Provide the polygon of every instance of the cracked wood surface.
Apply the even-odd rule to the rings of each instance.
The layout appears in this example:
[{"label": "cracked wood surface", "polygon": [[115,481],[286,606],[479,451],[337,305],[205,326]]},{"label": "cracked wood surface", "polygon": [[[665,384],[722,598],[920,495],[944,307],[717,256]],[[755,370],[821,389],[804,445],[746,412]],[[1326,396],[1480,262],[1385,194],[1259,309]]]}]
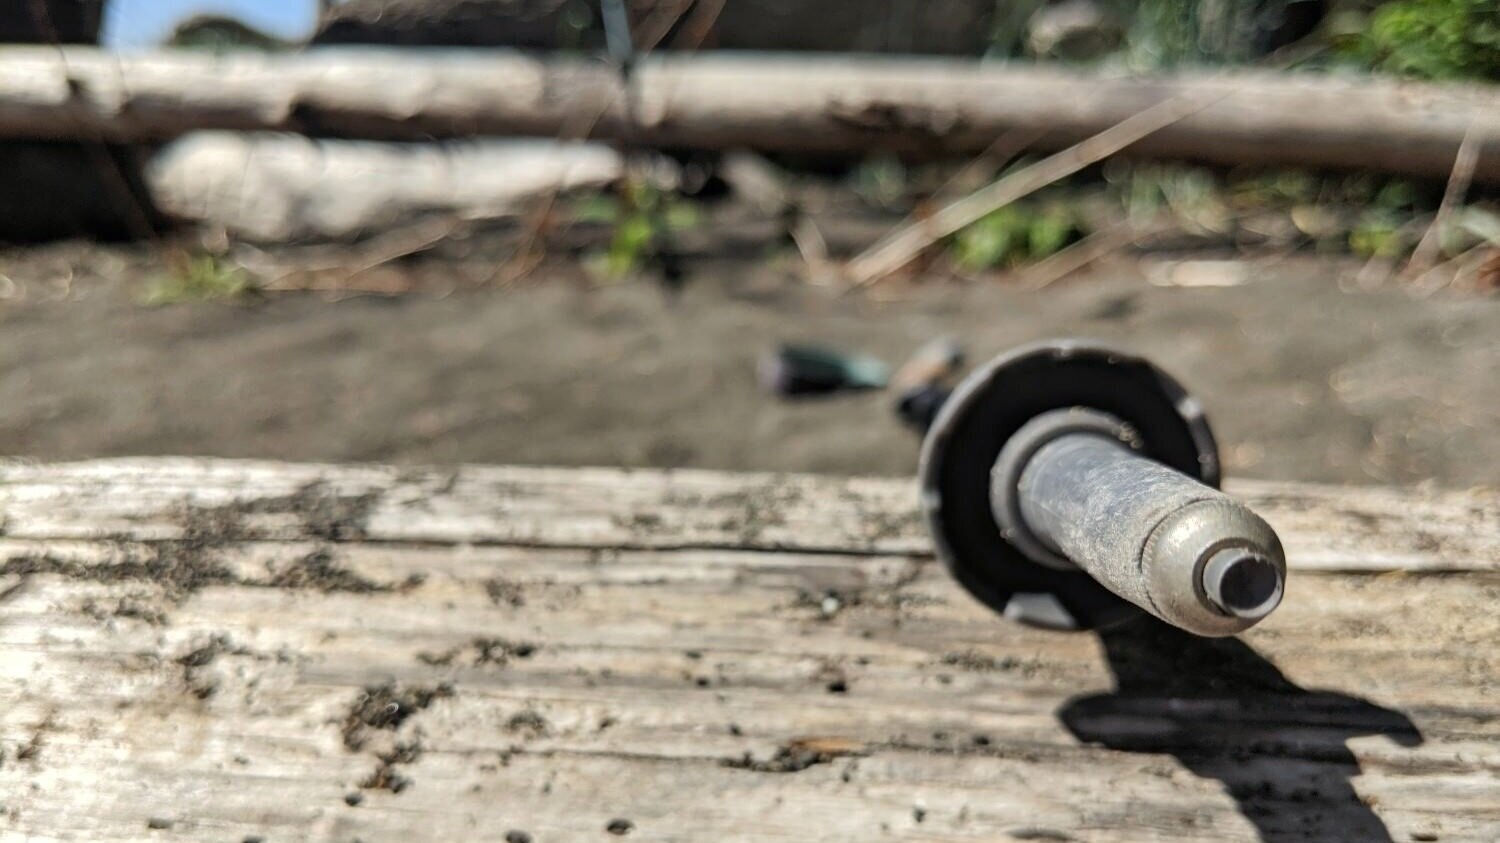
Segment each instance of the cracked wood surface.
[{"label": "cracked wood surface", "polygon": [[613,839],[608,827],[642,840],[1343,840],[1500,840],[1500,510],[1495,493],[1239,484],[1230,490],[1251,500],[1286,537],[1294,575],[1282,610],[1241,640],[1208,642],[1141,625],[1098,635],[1030,631],[996,618],[962,593],[931,559],[909,480],[483,467],[440,471],[152,458],[57,465],[0,465],[0,840],[500,840],[518,830],[538,841]]}]

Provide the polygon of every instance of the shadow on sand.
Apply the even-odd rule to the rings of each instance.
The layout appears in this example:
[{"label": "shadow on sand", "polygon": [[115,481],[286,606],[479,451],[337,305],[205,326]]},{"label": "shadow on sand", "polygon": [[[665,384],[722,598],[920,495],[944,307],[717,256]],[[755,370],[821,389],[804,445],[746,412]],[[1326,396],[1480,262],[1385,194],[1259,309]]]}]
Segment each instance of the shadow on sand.
[{"label": "shadow on sand", "polygon": [[1073,699],[1058,712],[1062,723],[1080,740],[1121,751],[1169,754],[1199,777],[1218,780],[1265,842],[1352,841],[1387,843],[1393,839],[1380,819],[1355,791],[1351,783],[1361,767],[1345,742],[1358,736],[1385,735],[1407,747],[1421,744],[1421,735],[1406,715],[1346,694],[1299,687],[1253,649],[1237,639],[1201,639],[1149,618],[1099,633],[1116,680],[1115,692]]}]

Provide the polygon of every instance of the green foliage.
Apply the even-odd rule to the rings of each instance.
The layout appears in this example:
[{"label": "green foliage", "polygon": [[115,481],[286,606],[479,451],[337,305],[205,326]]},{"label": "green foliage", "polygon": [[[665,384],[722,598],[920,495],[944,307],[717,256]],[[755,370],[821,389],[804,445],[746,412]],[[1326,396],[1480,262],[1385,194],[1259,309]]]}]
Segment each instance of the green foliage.
[{"label": "green foliage", "polygon": [[620,202],[617,196],[607,193],[594,193],[577,197],[571,204],[569,217],[576,223],[612,224],[620,217]]},{"label": "green foliage", "polygon": [[1111,195],[1115,195],[1130,219],[1143,222],[1165,212],[1187,227],[1211,231],[1224,230],[1228,215],[1222,179],[1206,168],[1170,163],[1119,163],[1106,169],[1105,175]]},{"label": "green foliage", "polygon": [[1417,233],[1414,226],[1424,205],[1429,208],[1436,204],[1436,198],[1423,197],[1417,187],[1411,182],[1399,179],[1391,179],[1371,185],[1367,196],[1350,196],[1346,204],[1361,206],[1363,209],[1348,234],[1349,249],[1360,257],[1394,259],[1405,255],[1415,248]]},{"label": "green foliage", "polygon": [[1232,204],[1243,209],[1272,209],[1305,204],[1366,206],[1393,211],[1414,208],[1424,198],[1414,183],[1403,179],[1385,177],[1370,173],[1359,173],[1348,175],[1321,175],[1299,169],[1279,169],[1230,178],[1226,185]]},{"label": "green foliage", "polygon": [[[1108,22],[1124,25],[1123,41],[1116,55],[1138,69],[1154,69],[1186,64],[1238,64],[1256,59],[1266,51],[1268,37],[1291,0],[1094,0]],[[1043,0],[1016,0],[997,4],[991,43],[992,55],[1019,56],[1025,54],[1033,16],[1048,4]],[[1118,34],[1095,29],[1098,42],[1114,41]]]},{"label": "green foliage", "polygon": [[1244,208],[1272,208],[1287,205],[1315,201],[1320,191],[1318,179],[1306,170],[1276,170],[1254,174],[1235,181],[1229,187],[1232,199],[1237,206]]},{"label": "green foliage", "polygon": [[[1363,212],[1349,233],[1349,249],[1356,255],[1367,258],[1400,259],[1410,254],[1426,231],[1429,223],[1425,217],[1415,217],[1401,209],[1373,207]],[[1455,257],[1480,244],[1500,245],[1500,213],[1479,204],[1456,209],[1452,217],[1439,225],[1436,233],[1439,254],[1446,257]]]},{"label": "green foliage", "polygon": [[999,267],[1013,267],[1040,260],[1057,252],[1080,237],[1080,227],[1074,213],[1063,203],[1050,203],[1039,209],[1019,204],[1002,207],[962,230],[952,240],[952,255],[959,265],[970,270],[981,270]]},{"label": "green foliage", "polygon": [[1023,55],[1026,51],[1026,41],[1029,21],[1035,13],[1047,5],[1047,0],[1008,0],[1004,2],[997,2],[992,27],[989,53],[993,56],[1016,57]]},{"label": "green foliage", "polygon": [[592,256],[588,262],[597,274],[607,279],[620,279],[635,273],[643,266],[655,247],[658,237],[669,231],[689,230],[701,224],[701,215],[695,205],[641,180],[629,180],[615,195],[597,195],[584,198],[573,206],[574,221],[608,224],[612,230],[609,244],[603,251]]},{"label": "green foliage", "polygon": [[1129,22],[1126,34],[1126,57],[1130,64],[1142,68],[1159,68],[1187,64],[1240,64],[1258,58],[1266,48],[1267,37],[1290,3],[1286,0],[1116,0],[1116,5]]},{"label": "green foliage", "polygon": [[620,278],[632,274],[640,268],[650,251],[654,239],[656,228],[654,221],[644,213],[636,212],[624,216],[616,225],[609,245],[604,253],[602,266],[603,274],[610,278]]},{"label": "green foliage", "polygon": [[142,303],[149,306],[160,306],[187,302],[241,299],[259,292],[259,286],[244,269],[211,255],[205,254],[181,259],[177,267],[151,281],[141,298]]},{"label": "green foliage", "polygon": [[1169,0],[1142,0],[1137,6],[1127,31],[1127,56],[1133,66],[1154,68],[1170,66],[1186,62],[1200,62],[1213,57],[1217,47],[1221,46],[1205,36],[1202,15],[1196,3],[1176,2]]},{"label": "green foliage", "polygon": [[872,206],[889,209],[901,206],[906,200],[910,192],[910,180],[907,167],[894,155],[874,155],[862,160],[850,175],[850,187],[860,199]]},{"label": "green foliage", "polygon": [[[949,252],[959,265],[970,270],[1013,267],[1043,259],[1075,241],[1091,227],[1124,217],[1145,228],[1168,221],[1184,233],[1231,241],[1246,233],[1245,224],[1261,225],[1280,218],[1295,239],[1283,242],[1290,248],[1312,245],[1324,250],[1347,251],[1365,257],[1397,258],[1410,252],[1438,204],[1440,189],[1371,173],[1331,174],[1294,169],[1232,172],[1169,162],[1135,162],[1120,160],[1105,165],[1100,172],[1103,184],[1087,176],[1054,185],[1033,199],[999,209],[952,237]],[[1472,243],[1485,235],[1470,230],[1446,239],[1443,243]],[[1484,229],[1491,217],[1475,214],[1461,217]]]},{"label": "green foliage", "polygon": [[[1125,28],[1124,42],[1111,58],[1142,71],[1194,64],[1227,65],[1253,63],[1302,33],[1298,25],[1312,26],[1308,49],[1284,59],[1306,67],[1356,66],[1418,78],[1500,80],[1500,0],[1335,0],[1327,5],[1327,15],[1320,20],[1306,17],[1317,13],[1313,4],[1291,0],[1093,0]],[[1038,0],[998,4],[991,53],[1013,57],[1024,55],[1031,18],[1045,3]]]},{"label": "green foliage", "polygon": [[1350,250],[1359,257],[1393,259],[1398,258],[1410,250],[1413,245],[1403,231],[1400,217],[1394,212],[1384,209],[1371,209],[1362,214],[1348,236]]},{"label": "green foliage", "polygon": [[1383,5],[1375,10],[1364,33],[1353,40],[1350,51],[1368,66],[1407,76],[1431,79],[1481,79],[1500,80],[1500,0],[1399,0]]}]

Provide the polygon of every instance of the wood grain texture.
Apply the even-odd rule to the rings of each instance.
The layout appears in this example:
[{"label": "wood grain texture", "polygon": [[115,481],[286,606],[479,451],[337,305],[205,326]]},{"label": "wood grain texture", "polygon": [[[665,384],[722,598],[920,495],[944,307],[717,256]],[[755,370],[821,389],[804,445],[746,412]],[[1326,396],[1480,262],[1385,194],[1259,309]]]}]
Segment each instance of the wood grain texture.
[{"label": "wood grain texture", "polygon": [[1005,131],[1046,129],[1040,147],[1063,149],[1163,102],[1186,96],[1213,104],[1132,146],[1131,153],[1239,164],[1292,164],[1447,177],[1466,132],[1477,140],[1474,178],[1481,183],[1500,182],[1500,94],[1485,85],[1441,85],[1320,75],[1249,72],[1130,77],[962,60],[857,56],[815,57],[736,53],[647,57],[634,70],[639,106],[632,126],[616,71],[596,60],[539,57],[514,51],[410,50],[369,48],[322,49],[296,54],[165,52],[124,55],[83,48],[8,47],[0,51],[0,136],[133,142],[163,139],[202,129],[294,131],[378,139],[419,139],[476,135],[623,138],[658,146],[849,153],[889,150],[921,154],[983,152]]},{"label": "wood grain texture", "polygon": [[909,481],[675,472],[480,467],[428,470],[193,460],[127,460],[0,468],[0,840],[501,840],[513,829],[539,840],[611,840],[610,825],[640,840],[1394,840],[1493,841],[1500,837],[1500,553],[1495,494],[1246,484],[1237,487],[1287,536],[1294,573],[1285,605],[1242,640],[1204,641],[1141,625],[1099,635],[1046,633],[1004,623],[963,594],[930,557]]}]

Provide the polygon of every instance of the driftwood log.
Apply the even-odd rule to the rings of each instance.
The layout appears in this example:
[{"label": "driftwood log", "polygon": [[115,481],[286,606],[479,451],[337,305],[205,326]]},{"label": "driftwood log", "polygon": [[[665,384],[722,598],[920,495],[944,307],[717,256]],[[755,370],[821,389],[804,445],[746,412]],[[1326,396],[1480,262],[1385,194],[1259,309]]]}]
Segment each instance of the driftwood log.
[{"label": "driftwood log", "polygon": [[930,557],[909,481],[482,467],[434,470],[158,459],[51,465],[0,464],[0,795],[0,838],[118,840],[505,840],[609,839],[610,830],[644,840],[851,840],[1250,841],[1495,841],[1500,831],[1500,500],[1493,494],[1244,483],[1237,486],[1284,534],[1294,572],[1288,599],[1277,615],[1242,640],[1200,641],[1144,625],[1100,634],[1041,633],[997,619],[960,591]]},{"label": "driftwood log", "polygon": [[409,226],[422,217],[480,220],[517,216],[532,207],[537,200],[564,191],[606,187],[624,172],[619,152],[602,143],[567,144],[535,139],[483,139],[421,144],[406,144],[314,139],[285,134],[200,132],[168,145],[152,161],[146,176],[159,205],[176,218],[210,223],[241,239],[256,242],[288,242],[313,239],[353,239]]},{"label": "driftwood log", "polygon": [[1492,86],[1447,86],[1331,76],[1252,73],[1113,78],[1042,66],[1021,67],[941,59],[739,55],[663,56],[646,60],[637,71],[640,127],[632,130],[617,74],[601,62],[503,52],[324,49],[296,55],[169,53],[114,55],[83,48],[61,51],[20,47],[0,50],[0,137],[153,140],[200,129],[285,130],[368,138],[424,138],[480,134],[623,138],[660,146],[849,153],[886,149],[914,153],[979,153],[1007,129],[1044,129],[1039,146],[1069,146],[1165,100],[1184,98],[1212,104],[1132,145],[1127,152],[1225,163],[1360,168],[1444,178],[1466,133],[1477,135],[1476,181],[1500,183],[1500,90]]}]

